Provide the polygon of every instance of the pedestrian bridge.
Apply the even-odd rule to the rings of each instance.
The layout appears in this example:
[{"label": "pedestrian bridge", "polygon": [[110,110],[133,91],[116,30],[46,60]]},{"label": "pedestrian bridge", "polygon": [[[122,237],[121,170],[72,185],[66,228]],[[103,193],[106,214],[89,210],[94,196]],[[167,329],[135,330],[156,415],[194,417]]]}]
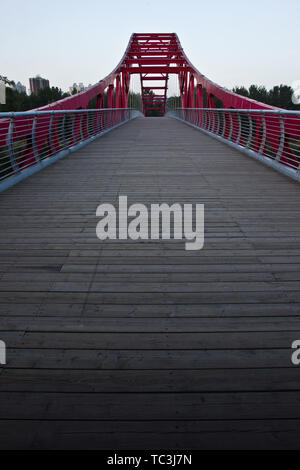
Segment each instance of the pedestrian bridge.
[{"label": "pedestrian bridge", "polygon": [[[300,194],[298,183],[193,128],[173,118],[137,118],[2,193],[0,205],[1,223],[1,338],[7,345],[7,363],[0,372],[1,446],[33,448],[130,448],[165,448],[184,449],[245,447],[296,448],[299,441],[299,368],[291,363],[291,343],[300,337],[299,307],[300,265],[299,215]],[[116,202],[120,194],[127,194],[129,202],[200,202],[205,204],[205,247],[201,251],[185,252],[182,241],[97,240],[95,233],[97,205],[102,202]]]},{"label": "pedestrian bridge", "polygon": [[[208,81],[187,62],[176,36],[166,35],[133,35],[124,60],[111,75],[87,91],[38,111],[0,115],[0,221],[0,340],[6,344],[6,364],[0,364],[0,448],[23,449],[276,449],[298,449],[300,434],[300,369],[292,344],[300,338],[300,268],[299,113],[275,109],[234,94]],[[96,235],[96,209],[100,203],[118,204],[119,195],[128,195],[128,203],[205,204],[205,234],[204,249],[186,252],[183,240],[99,240]],[[146,80],[158,73],[166,83],[172,67],[179,76],[181,85],[181,107],[165,112],[166,93],[149,101]],[[141,74],[144,115],[153,107],[161,107],[164,117],[145,117],[127,106],[129,74]],[[86,102],[97,97],[97,108],[89,110]],[[213,107],[215,96],[223,99],[223,108]],[[168,73],[158,72],[155,56]],[[208,92],[204,108],[202,85]],[[103,108],[105,96],[109,107]]]}]

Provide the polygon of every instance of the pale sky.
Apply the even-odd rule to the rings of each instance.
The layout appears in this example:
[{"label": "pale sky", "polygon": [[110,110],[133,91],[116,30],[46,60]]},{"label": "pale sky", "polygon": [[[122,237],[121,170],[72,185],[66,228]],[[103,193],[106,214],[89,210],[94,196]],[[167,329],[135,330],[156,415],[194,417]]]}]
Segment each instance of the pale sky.
[{"label": "pale sky", "polygon": [[45,2],[34,0],[16,0],[12,3],[5,2],[1,7],[1,25],[0,74],[29,86],[28,78],[38,74],[50,80],[50,85],[67,90],[74,82],[94,83],[103,78],[116,66],[123,54],[132,32],[176,32],[187,55],[200,72],[219,84],[231,88],[236,85],[248,86],[253,83],[270,87],[283,83],[288,84],[300,79],[300,56],[299,52],[300,0],[223,0],[206,1],[196,0],[147,0],[141,1],[53,0]]}]

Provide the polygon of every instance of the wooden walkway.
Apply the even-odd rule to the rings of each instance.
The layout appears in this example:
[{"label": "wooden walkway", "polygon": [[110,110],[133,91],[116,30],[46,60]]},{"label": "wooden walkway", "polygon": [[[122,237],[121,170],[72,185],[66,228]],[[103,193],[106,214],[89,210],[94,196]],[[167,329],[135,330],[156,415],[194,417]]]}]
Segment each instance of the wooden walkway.
[{"label": "wooden walkway", "polygon": [[[7,343],[7,365],[0,369],[0,448],[66,449],[205,449],[228,448],[300,448],[300,368],[291,364],[291,342],[300,338],[300,185],[173,118],[139,118],[113,131],[86,147],[24,181],[1,195],[0,276],[0,338]],[[202,251],[187,252],[182,241],[99,241],[95,234],[97,205],[103,202],[117,203],[119,194],[128,195],[129,202],[205,203],[205,247]]]}]

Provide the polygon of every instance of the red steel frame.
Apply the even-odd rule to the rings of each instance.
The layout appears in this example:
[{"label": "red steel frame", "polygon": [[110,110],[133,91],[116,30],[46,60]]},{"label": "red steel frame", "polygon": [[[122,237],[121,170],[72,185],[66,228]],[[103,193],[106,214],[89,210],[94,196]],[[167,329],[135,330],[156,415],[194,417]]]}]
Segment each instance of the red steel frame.
[{"label": "red steel frame", "polygon": [[[176,74],[179,80],[181,108],[204,108],[204,88],[206,92],[205,108],[216,108],[216,99],[221,100],[224,109],[237,109],[278,110],[278,108],[236,94],[224,88],[209,80],[194,67],[185,54],[176,33],[133,33],[130,38],[126,51],[118,65],[107,77],[80,93],[37,109],[33,111],[72,110],[87,109],[91,100],[95,99],[95,109],[105,108],[104,97],[107,96],[107,108],[127,108],[131,75],[136,73],[140,76],[143,107],[144,116],[150,110],[155,109],[160,110],[163,116],[166,111],[168,80],[170,74]],[[267,116],[255,118],[257,130],[256,135],[258,149],[264,137],[262,121],[268,126],[274,125]],[[284,124],[278,122],[274,131],[275,153],[281,144],[282,124],[292,128],[287,117]],[[31,134],[26,135],[26,130],[21,128],[18,117],[14,122],[14,137],[18,135],[20,139],[26,138],[30,147]],[[5,142],[8,134],[9,120],[2,119],[0,129],[0,144]],[[283,144],[285,152],[289,147],[289,139],[299,138],[300,130],[298,124]],[[44,118],[44,126],[50,126],[54,135],[57,131],[57,118],[50,119],[50,115]],[[227,135],[230,127],[225,115],[225,138]],[[45,139],[40,138],[36,145],[41,146],[45,144]],[[79,121],[75,128],[75,132],[78,132]]]},{"label": "red steel frame", "polygon": [[[132,74],[140,74],[141,87],[144,115],[151,109],[160,109],[164,116],[166,109],[168,79],[170,74],[178,74],[180,88],[181,106],[185,108],[203,107],[203,91],[205,87],[207,95],[206,108],[215,108],[215,98],[221,99],[224,108],[251,109],[279,109],[233,93],[229,90],[218,85],[207,78],[194,67],[185,54],[176,33],[135,33],[131,36],[124,55],[118,65],[109,75],[87,90],[46,106],[39,108],[39,110],[86,109],[91,99],[96,98],[96,108],[104,108],[104,95],[107,91],[108,100],[107,108],[115,108],[127,107],[129,90],[130,78]],[[150,84],[155,80],[155,85]]]}]

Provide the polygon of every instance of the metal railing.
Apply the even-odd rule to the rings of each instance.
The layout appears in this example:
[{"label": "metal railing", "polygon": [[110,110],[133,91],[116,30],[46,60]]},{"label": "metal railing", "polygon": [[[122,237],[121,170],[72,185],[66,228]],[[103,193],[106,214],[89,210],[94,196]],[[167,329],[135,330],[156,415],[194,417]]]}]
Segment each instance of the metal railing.
[{"label": "metal railing", "polygon": [[134,118],[139,114],[137,110],[126,108],[114,109],[107,109],[47,111],[37,111],[6,113],[0,113],[0,191],[3,190],[80,147],[106,132]]},{"label": "metal railing", "polygon": [[300,111],[270,110],[227,109],[213,108],[179,108],[174,110],[170,110],[168,115],[181,120],[212,135],[218,139],[246,153],[268,165],[300,181]]}]

